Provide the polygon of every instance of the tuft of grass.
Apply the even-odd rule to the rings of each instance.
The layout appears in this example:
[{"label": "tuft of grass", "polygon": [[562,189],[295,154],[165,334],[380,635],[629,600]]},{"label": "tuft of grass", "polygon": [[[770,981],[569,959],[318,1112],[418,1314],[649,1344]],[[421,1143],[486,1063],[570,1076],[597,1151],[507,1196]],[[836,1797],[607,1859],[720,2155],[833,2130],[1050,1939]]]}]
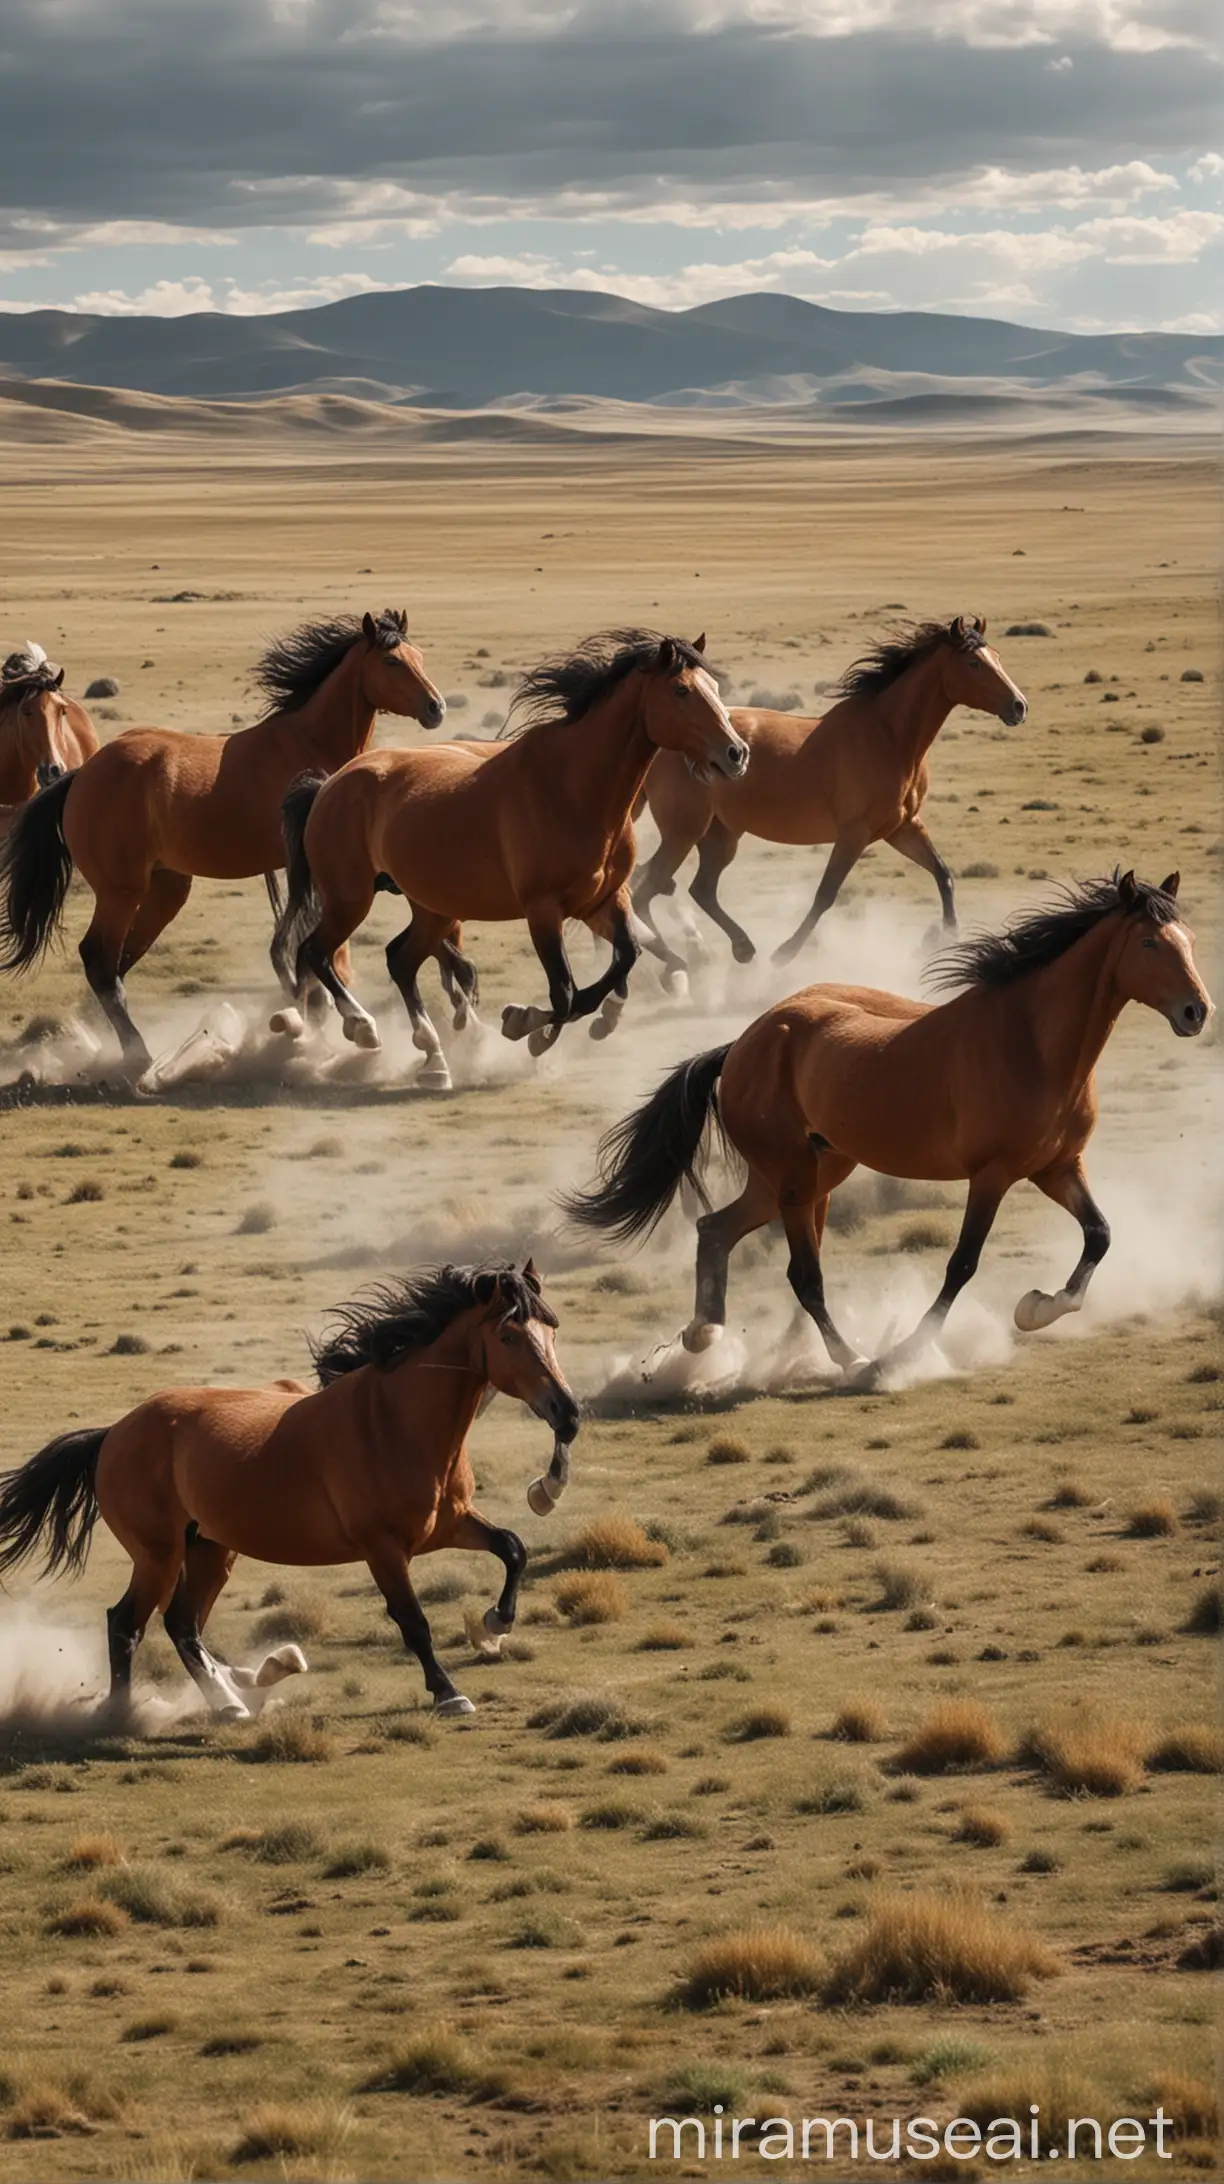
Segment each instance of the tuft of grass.
[{"label": "tuft of grass", "polygon": [[711,1441],[706,1452],[706,1464],[714,1466],[743,1465],[751,1462],[751,1450],[742,1440],[729,1436],[718,1436]]},{"label": "tuft of grass", "polygon": [[729,1721],[724,1732],[724,1739],[729,1742],[743,1743],[789,1736],[792,1730],[792,1719],[789,1709],[777,1703],[764,1703],[743,1711]]},{"label": "tuft of grass", "polygon": [[221,1908],[218,1899],[185,1886],[172,1877],[151,1866],[124,1866],[107,1873],[99,1883],[99,1892],[109,1903],[135,1922],[167,1928],[212,1928],[220,1922]]},{"label": "tuft of grass", "polygon": [[1224,1626],[1224,1590],[1219,1581],[1215,1580],[1200,1590],[1191,1606],[1184,1628],[1190,1635],[1217,1635]]},{"label": "tuft of grass", "polygon": [[308,1600],[282,1600],[260,1615],[252,1628],[253,1641],[260,1644],[301,1643],[321,1639],[329,1632],[330,1622],[325,1609],[318,1603]]},{"label": "tuft of grass", "polygon": [[397,2052],[383,2065],[359,2084],[360,2092],[393,2092],[416,2096],[440,2095],[469,2096],[480,2091],[484,2075],[477,2067],[467,2047],[459,2040],[442,2031],[424,2037]]},{"label": "tuft of grass", "polygon": [[1157,1497],[1130,1510],[1127,1525],[1127,1535],[1136,1538],[1157,1538],[1174,1536],[1178,1529],[1178,1521],[1173,1505],[1168,1499]]},{"label": "tuft of grass", "polygon": [[100,1832],[95,1834],[81,1834],[74,1838],[63,1858],[63,1866],[69,1870],[86,1870],[124,1864],[124,1851],[112,1833]]},{"label": "tuft of grass", "polygon": [[105,1197],[104,1187],[98,1182],[93,1180],[83,1180],[72,1187],[65,1199],[65,1204],[72,1205],[87,1203],[101,1203]]},{"label": "tuft of grass", "polygon": [[560,1584],[555,1595],[557,1606],[570,1623],[579,1626],[595,1626],[623,1620],[629,1611],[630,1598],[623,1581],[611,1570],[573,1574]]},{"label": "tuft of grass", "polygon": [[984,2004],[1021,2000],[1034,1979],[1053,1976],[1059,1965],[1039,1936],[1003,1920],[969,1895],[912,1894],[874,1900],[863,1930],[836,1963],[823,1991],[828,2005],[949,2003]]},{"label": "tuft of grass", "polygon": [[651,1625],[638,1642],[638,1651],[659,1651],[663,1652],[683,1650],[693,1643],[692,1635],[685,1625],[676,1620],[664,1620]]},{"label": "tuft of grass", "polygon": [[567,1832],[574,1826],[573,1813],[562,1804],[544,1800],[537,1804],[521,1809],[514,1820],[514,1832],[523,1835]]},{"label": "tuft of grass", "polygon": [[607,1799],[584,1809],[580,1817],[580,1824],[584,1829],[614,1831],[630,1827],[640,1822],[643,1817],[641,1808],[623,1800]]},{"label": "tuft of grass", "polygon": [[807,1997],[818,1993],[824,1974],[824,1960],[812,1945],[783,1924],[738,1930],[710,1939],[698,1950],[675,1997],[687,2009],[707,2009],[730,1997],[753,2002]]},{"label": "tuft of grass", "polygon": [[1024,1734],[1018,1756],[1036,1766],[1062,1794],[1117,1797],[1137,1788],[1142,1778],[1144,1739],[1138,1726],[1121,1718],[1061,1716],[1038,1722]]},{"label": "tuft of grass", "polygon": [[1149,1768],[1160,1771],[1179,1771],[1212,1774],[1224,1773],[1224,1730],[1212,1723],[1187,1723],[1176,1727],[1165,1734],[1148,1753],[1146,1763]]},{"label": "tuft of grass", "polygon": [[262,1235],[268,1233],[276,1226],[277,1218],[275,1208],[267,1202],[255,1202],[246,1208],[237,1226],[235,1233],[239,1235]]},{"label": "tuft of grass", "polygon": [[287,1709],[273,1715],[260,1730],[251,1748],[253,1758],[270,1763],[322,1763],[333,1759],[335,1748],[333,1740],[324,1727],[300,1711]]},{"label": "tuft of grass", "polygon": [[931,1250],[945,1251],[950,1248],[951,1238],[945,1227],[932,1221],[917,1220],[906,1225],[901,1231],[897,1241],[899,1250],[909,1253],[918,1253]]},{"label": "tuft of grass", "polygon": [[667,1772],[669,1763],[662,1752],[652,1747],[636,1747],[619,1752],[608,1764],[608,1773],[634,1777],[658,1776]]},{"label": "tuft of grass", "polygon": [[347,2114],[318,2104],[302,2103],[262,2104],[244,2119],[241,2136],[232,2148],[230,2158],[236,2164],[273,2161],[279,2157],[297,2158],[321,2154],[339,2142],[348,2127]]},{"label": "tuft of grass", "polygon": [[917,2086],[936,2084],[983,2068],[991,2061],[991,2051],[977,2042],[954,2036],[947,2036],[934,2042],[913,2060],[909,2073],[910,2081]]},{"label": "tuft of grass", "polygon": [[290,1820],[260,1832],[256,1841],[249,1846],[254,1857],[261,1862],[276,1865],[300,1862],[318,1856],[324,1848],[318,1830],[308,1822]]},{"label": "tuft of grass", "polygon": [[663,1541],[650,1538],[642,1526],[631,1519],[610,1515],[592,1521],[577,1535],[569,1551],[571,1560],[590,1569],[621,1570],[659,1567],[669,1559],[669,1549]]},{"label": "tuft of grass", "polygon": [[153,1346],[145,1337],[133,1332],[122,1332],[117,1334],[107,1354],[117,1356],[141,1356],[149,1354]]},{"label": "tuft of grass", "polygon": [[880,1741],[888,1735],[887,1723],[882,1710],[873,1700],[860,1699],[845,1702],[834,1717],[830,1732],[834,1738],[853,1743],[867,1743]]},{"label": "tuft of grass", "polygon": [[930,1585],[924,1574],[912,1566],[889,1560],[880,1560],[875,1564],[873,1573],[880,1589],[876,1605],[882,1609],[893,1610],[911,1609],[927,1602],[929,1598]]},{"label": "tuft of grass", "polygon": [[135,2044],[167,2036],[176,2030],[179,2021],[172,2012],[162,2012],[141,2017],[132,2021],[124,2027],[119,2036],[121,2043]]},{"label": "tuft of grass", "polygon": [[127,1913],[119,1906],[96,1895],[77,1899],[49,1915],[46,1922],[46,1932],[68,1938],[95,1938],[112,1937],[123,1931],[128,1922]]},{"label": "tuft of grass", "polygon": [[542,1729],[551,1740],[588,1736],[604,1741],[613,1741],[638,1735],[648,1726],[645,1721],[625,1707],[620,1699],[609,1694],[585,1694],[566,1700],[551,1700],[528,1717],[528,1727]]},{"label": "tuft of grass", "polygon": [[1006,1739],[990,1713],[976,1701],[955,1699],[941,1702],[900,1749],[894,1763],[899,1772],[937,1775],[950,1769],[997,1765],[1006,1753]]},{"label": "tuft of grass", "polygon": [[998,1847],[1008,1840],[1011,1832],[1010,1822],[1002,1815],[992,1810],[976,1807],[968,1807],[963,1810],[954,1832],[954,1839],[971,1846],[983,1848]]},{"label": "tuft of grass", "polygon": [[1175,2141],[1182,2138],[1213,2140],[1218,2138],[1220,2129],[1219,2106],[1216,2090],[1209,2081],[1179,2070],[1166,2069],[1149,2081],[1144,2091],[1144,2101],[1155,2107],[1158,2103],[1173,2119]]},{"label": "tuft of grass", "polygon": [[1053,1509],[1081,1509],[1092,1505],[1094,1498],[1090,1490],[1076,1480],[1067,1478],[1059,1481],[1051,1492],[1047,1506]]},{"label": "tuft of grass", "polygon": [[222,2057],[253,2052],[262,2045],[265,2037],[261,2032],[251,2028],[236,2027],[210,2035],[201,2045],[200,2052],[203,2057]]},{"label": "tuft of grass", "polygon": [[375,1872],[385,1872],[391,1868],[390,1854],[382,1844],[368,1838],[340,1845],[323,1869],[325,1879],[344,1879]]}]

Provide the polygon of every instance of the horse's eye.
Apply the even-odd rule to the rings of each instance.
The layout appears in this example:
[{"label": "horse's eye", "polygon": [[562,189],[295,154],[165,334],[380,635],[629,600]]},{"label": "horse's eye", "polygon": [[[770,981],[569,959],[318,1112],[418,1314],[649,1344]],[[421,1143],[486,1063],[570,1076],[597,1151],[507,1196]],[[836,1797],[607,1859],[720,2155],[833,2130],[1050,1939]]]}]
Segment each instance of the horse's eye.
[{"label": "horse's eye", "polygon": [[1142,940],[1142,948],[1155,950],[1158,944],[1155,938],[1147,937]]}]

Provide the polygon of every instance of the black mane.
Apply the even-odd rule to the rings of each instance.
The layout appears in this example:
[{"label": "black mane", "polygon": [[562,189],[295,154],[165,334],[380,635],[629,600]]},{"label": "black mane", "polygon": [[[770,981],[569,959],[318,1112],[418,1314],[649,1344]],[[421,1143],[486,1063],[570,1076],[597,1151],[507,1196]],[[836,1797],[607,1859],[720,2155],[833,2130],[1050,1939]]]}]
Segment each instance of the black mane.
[{"label": "black mane", "polygon": [[[887,690],[913,665],[929,656],[944,643],[956,643],[955,624],[929,621],[917,624],[898,625],[872,649],[849,666],[836,684],[837,696],[844,698],[876,696]],[[962,645],[975,650],[982,642],[981,628],[966,620]]]},{"label": "black mane", "polygon": [[1057,900],[1016,917],[999,932],[970,938],[942,952],[931,967],[928,980],[937,989],[946,990],[974,986],[990,989],[1002,987],[1058,959],[1107,916],[1120,909],[1149,918],[1157,927],[1176,922],[1181,914],[1174,898],[1155,885],[1134,879],[1132,893],[1124,894],[1118,869],[1111,875],[1063,887]]},{"label": "black mane", "polygon": [[523,675],[511,703],[511,720],[502,734],[521,734],[549,722],[576,723],[633,671],[658,666],[661,646],[670,642],[680,665],[699,668],[708,666],[703,654],[687,641],[640,628],[621,628],[599,632],[585,639],[572,653],[547,659]]},{"label": "black mane", "polygon": [[368,1364],[389,1371],[409,1354],[435,1343],[458,1316],[482,1301],[481,1287],[493,1278],[499,1278],[508,1316],[523,1323],[533,1319],[555,1328],[558,1319],[527,1276],[510,1265],[476,1267],[445,1265],[372,1286],[363,1297],[332,1312],[336,1333],[311,1345],[313,1360],[321,1386]]},{"label": "black mane", "polygon": [[[282,711],[296,711],[307,703],[364,632],[362,616],[348,615],[304,624],[272,640],[256,667],[253,677],[258,688]],[[405,639],[405,622],[397,611],[387,607],[374,618],[377,642],[381,648],[391,652]]]},{"label": "black mane", "polygon": [[0,676],[0,710],[7,707],[38,691],[55,687],[62,671],[48,659],[31,666],[29,653],[22,651],[11,655],[4,661]]}]

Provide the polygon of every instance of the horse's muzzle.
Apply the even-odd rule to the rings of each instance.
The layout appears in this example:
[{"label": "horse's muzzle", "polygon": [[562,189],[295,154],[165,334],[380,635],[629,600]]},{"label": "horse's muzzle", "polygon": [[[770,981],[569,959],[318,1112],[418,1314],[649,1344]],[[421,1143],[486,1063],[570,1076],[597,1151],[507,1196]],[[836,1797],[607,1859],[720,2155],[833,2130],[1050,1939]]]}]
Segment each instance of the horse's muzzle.
[{"label": "horse's muzzle", "polygon": [[568,1389],[555,1385],[542,1395],[537,1406],[538,1413],[552,1428],[558,1441],[568,1446],[577,1436],[580,1424],[580,1411],[578,1403]]},{"label": "horse's muzzle", "polygon": [[63,777],[67,770],[64,766],[57,762],[49,761],[38,765],[36,769],[36,779],[40,789],[47,788]]},{"label": "horse's muzzle", "polygon": [[419,716],[420,724],[428,730],[436,729],[446,717],[446,703],[441,697],[426,702]]},{"label": "horse's muzzle", "polygon": [[734,743],[728,744],[724,753],[719,754],[711,761],[717,770],[729,779],[739,779],[746,771],[749,763],[750,751],[748,744],[738,738]]},{"label": "horse's muzzle", "polygon": [[1021,696],[1017,696],[1000,712],[999,717],[1005,726],[1013,727],[1021,725],[1027,717],[1028,707],[1027,700]]},{"label": "horse's muzzle", "polygon": [[1190,1000],[1180,1005],[1170,1013],[1169,1021],[1178,1037],[1196,1037],[1201,1033],[1208,1019],[1209,1005],[1199,1000]]}]

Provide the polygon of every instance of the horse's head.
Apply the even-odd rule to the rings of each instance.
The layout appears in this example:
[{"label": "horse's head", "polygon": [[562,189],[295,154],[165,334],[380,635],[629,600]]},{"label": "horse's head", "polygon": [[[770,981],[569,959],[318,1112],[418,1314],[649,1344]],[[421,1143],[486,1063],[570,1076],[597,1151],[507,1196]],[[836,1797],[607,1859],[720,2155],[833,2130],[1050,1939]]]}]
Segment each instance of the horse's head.
[{"label": "horse's head", "polygon": [[543,1300],[541,1281],[530,1258],[519,1277],[509,1279],[492,1271],[478,1278],[477,1299],[483,1309],[479,1324],[486,1376],[494,1388],[523,1402],[551,1426],[558,1442],[567,1446],[577,1435],[580,1417],[579,1406],[559,1366],[555,1349],[556,1315]]},{"label": "horse's head", "polygon": [[704,633],[689,647],[664,636],[654,662],[642,670],[645,684],[645,724],[648,737],[659,748],[679,751],[698,780],[707,781],[713,773],[736,780],[745,772],[750,758],[749,746],[733,726],[712,673],[701,662],[705,644]]},{"label": "horse's head", "polygon": [[17,702],[16,715],[19,747],[40,788],[46,788],[70,769],[73,759],[68,736],[69,704],[62,694],[65,670],[61,667],[53,675],[49,672],[30,686]]},{"label": "horse's head", "polygon": [[1176,898],[1181,875],[1174,871],[1155,889],[1138,882],[1132,870],[1121,876],[1118,885],[1120,903],[1125,916],[1125,933],[1116,968],[1117,987],[1124,999],[1139,1001],[1165,1016],[1178,1037],[1195,1037],[1203,1030],[1214,1007],[1195,964],[1193,953],[1194,935],[1177,913]]},{"label": "horse's head", "polygon": [[368,613],[364,614],[362,628],[366,649],[361,665],[361,688],[364,696],[373,709],[413,717],[426,729],[438,728],[446,714],[444,698],[426,675],[421,651],[407,640],[407,610],[391,610],[376,619]]},{"label": "horse's head", "polygon": [[1028,701],[1003,668],[996,652],[986,643],[986,617],[957,617],[950,625],[944,650],[946,689],[950,702],[995,715],[1007,726],[1018,726],[1026,719]]}]

